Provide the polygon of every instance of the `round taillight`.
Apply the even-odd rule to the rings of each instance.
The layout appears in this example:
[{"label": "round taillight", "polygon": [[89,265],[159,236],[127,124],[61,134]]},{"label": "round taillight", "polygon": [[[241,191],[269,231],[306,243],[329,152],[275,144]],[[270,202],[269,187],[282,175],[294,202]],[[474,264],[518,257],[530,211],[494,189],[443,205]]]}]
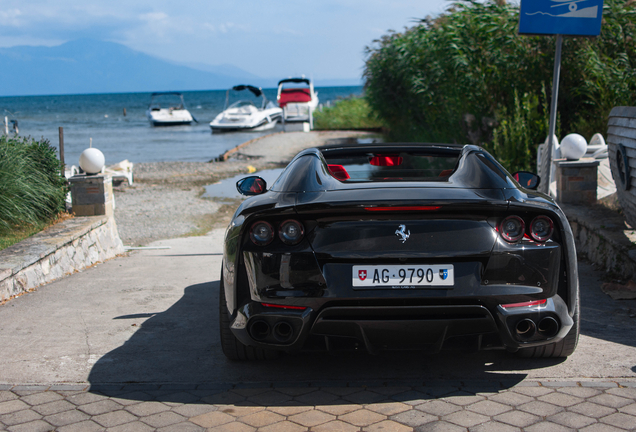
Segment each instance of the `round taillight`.
[{"label": "round taillight", "polygon": [[554,226],[553,222],[549,217],[545,216],[536,216],[531,223],[531,231],[530,233],[533,239],[538,242],[544,242],[548,240],[551,236],[554,230]]},{"label": "round taillight", "polygon": [[264,221],[258,221],[251,226],[250,233],[250,237],[253,243],[257,245],[262,246],[270,244],[274,237],[274,233],[272,225]]},{"label": "round taillight", "polygon": [[279,236],[282,241],[287,244],[292,245],[299,243],[302,239],[304,234],[304,229],[301,223],[297,221],[293,220],[285,220],[280,226],[279,232]]},{"label": "round taillight", "polygon": [[525,225],[524,220],[517,216],[508,216],[500,223],[499,230],[500,234],[506,241],[511,242],[515,242],[519,240],[523,237],[525,230]]}]

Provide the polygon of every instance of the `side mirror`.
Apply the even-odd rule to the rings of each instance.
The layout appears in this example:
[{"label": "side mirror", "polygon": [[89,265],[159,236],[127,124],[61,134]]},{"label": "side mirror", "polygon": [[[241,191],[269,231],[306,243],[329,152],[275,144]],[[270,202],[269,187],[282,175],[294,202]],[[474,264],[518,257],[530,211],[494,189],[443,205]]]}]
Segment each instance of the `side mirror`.
[{"label": "side mirror", "polygon": [[535,190],[537,189],[539,185],[541,180],[539,176],[533,173],[525,171],[520,171],[513,174],[514,179],[523,187],[528,189]]},{"label": "side mirror", "polygon": [[267,191],[267,186],[266,181],[262,178],[258,176],[249,176],[251,177],[246,177],[238,181],[236,184],[237,189],[240,194],[248,196],[258,195],[263,193]]}]

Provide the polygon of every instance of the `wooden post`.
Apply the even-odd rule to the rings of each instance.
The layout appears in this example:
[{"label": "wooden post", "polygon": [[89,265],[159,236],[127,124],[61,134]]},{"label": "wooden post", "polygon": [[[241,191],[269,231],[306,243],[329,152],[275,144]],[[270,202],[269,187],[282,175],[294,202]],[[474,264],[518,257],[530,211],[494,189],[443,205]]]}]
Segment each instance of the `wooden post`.
[{"label": "wooden post", "polygon": [[59,127],[59,154],[61,165],[61,175],[65,177],[65,167],[64,146],[64,136],[63,127]]}]

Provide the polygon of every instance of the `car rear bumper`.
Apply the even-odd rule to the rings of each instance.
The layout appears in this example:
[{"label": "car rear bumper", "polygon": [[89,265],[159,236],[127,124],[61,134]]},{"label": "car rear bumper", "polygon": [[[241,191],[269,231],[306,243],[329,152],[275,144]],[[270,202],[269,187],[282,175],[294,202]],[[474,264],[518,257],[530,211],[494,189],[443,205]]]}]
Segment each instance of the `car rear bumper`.
[{"label": "car rear bumper", "polygon": [[499,305],[492,310],[482,305],[388,306],[337,306],[325,307],[318,311],[309,308],[302,310],[291,310],[265,306],[256,302],[251,302],[240,308],[231,326],[233,332],[240,341],[246,345],[290,351],[301,350],[310,337],[323,339],[325,349],[333,349],[347,341],[372,353],[385,350],[422,350],[434,352],[450,347],[470,349],[504,348],[513,351],[526,347],[538,346],[559,341],[568,333],[573,323],[564,301],[558,296],[554,296],[541,305],[522,307],[505,308]]}]

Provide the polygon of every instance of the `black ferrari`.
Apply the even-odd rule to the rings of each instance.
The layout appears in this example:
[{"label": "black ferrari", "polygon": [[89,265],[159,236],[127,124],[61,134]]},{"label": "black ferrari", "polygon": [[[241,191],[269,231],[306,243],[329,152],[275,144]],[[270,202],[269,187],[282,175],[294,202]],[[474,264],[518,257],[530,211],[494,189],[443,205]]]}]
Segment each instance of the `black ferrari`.
[{"label": "black ferrari", "polygon": [[219,306],[222,350],[230,360],[270,359],[282,352],[305,350],[365,350],[373,354],[385,350],[420,350],[435,352],[444,349],[504,349],[529,357],[566,357],[575,351],[579,334],[579,293],[576,254],[571,229],[564,214],[551,198],[535,190],[540,179],[532,173],[522,172],[511,175],[486,151],[474,145],[409,144],[340,145],[309,149],[299,152],[269,189],[262,177],[246,177],[236,184],[241,194],[252,195],[239,206],[225,235]]}]

